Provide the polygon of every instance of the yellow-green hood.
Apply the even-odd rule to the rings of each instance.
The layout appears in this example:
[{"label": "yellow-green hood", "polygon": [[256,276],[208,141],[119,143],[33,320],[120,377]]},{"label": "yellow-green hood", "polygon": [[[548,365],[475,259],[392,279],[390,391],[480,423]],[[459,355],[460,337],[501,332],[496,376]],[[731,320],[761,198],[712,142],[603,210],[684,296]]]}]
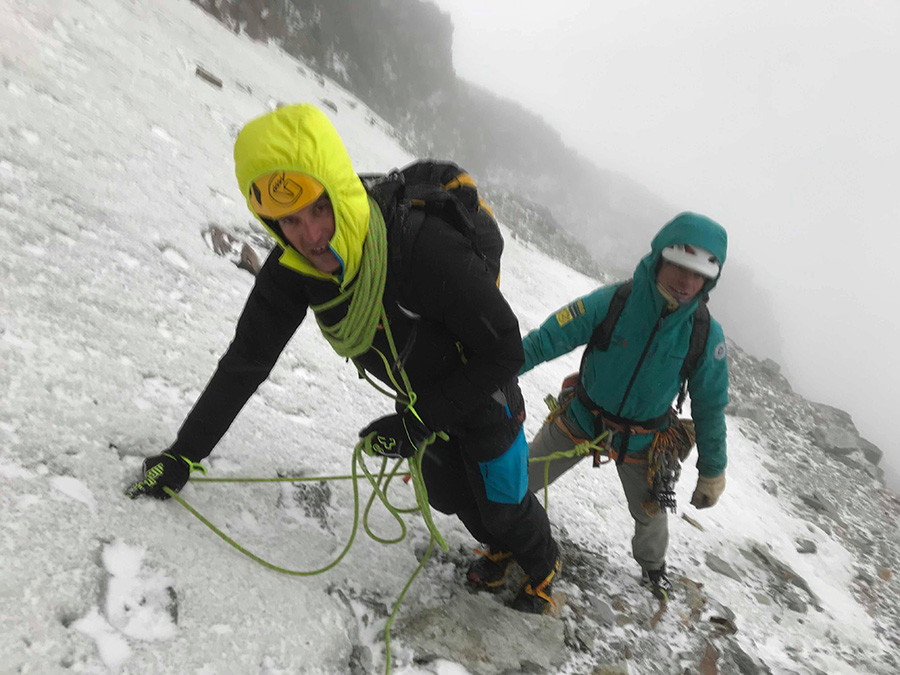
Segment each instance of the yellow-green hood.
[{"label": "yellow-green hood", "polygon": [[[336,130],[322,111],[309,104],[282,107],[247,123],[237,137],[234,150],[235,172],[239,186],[249,208],[284,251],[280,258],[281,264],[305,275],[334,280],[345,286],[354,278],[359,268],[369,220],[369,206],[366,191],[353,168],[348,154]],[[331,200],[335,216],[335,233],[329,245],[342,264],[341,272],[334,275],[320,272],[285,240],[277,227],[256,215],[250,205],[250,185],[255,179],[277,171],[289,171],[305,173],[323,185]]]}]

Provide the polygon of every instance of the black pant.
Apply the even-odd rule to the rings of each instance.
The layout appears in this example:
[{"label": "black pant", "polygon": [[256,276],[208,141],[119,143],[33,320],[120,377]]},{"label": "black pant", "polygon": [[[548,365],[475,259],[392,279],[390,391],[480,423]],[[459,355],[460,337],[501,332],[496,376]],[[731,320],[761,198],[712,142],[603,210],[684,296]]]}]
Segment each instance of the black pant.
[{"label": "black pant", "polygon": [[500,503],[489,500],[480,468],[478,464],[483,438],[478,434],[469,433],[464,436],[452,437],[449,442],[438,441],[426,450],[422,465],[423,475],[431,506],[440,512],[457,516],[476,540],[489,545],[495,551],[510,551],[523,569],[532,579],[540,581],[551,573],[558,554],[558,547],[552,537],[546,512],[532,492],[527,491],[519,504]]}]

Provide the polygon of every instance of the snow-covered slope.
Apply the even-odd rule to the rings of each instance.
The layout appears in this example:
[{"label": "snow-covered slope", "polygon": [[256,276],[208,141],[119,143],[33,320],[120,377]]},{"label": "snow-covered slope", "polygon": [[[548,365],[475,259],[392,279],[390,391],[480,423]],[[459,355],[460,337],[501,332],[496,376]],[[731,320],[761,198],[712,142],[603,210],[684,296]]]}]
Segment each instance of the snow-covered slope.
[{"label": "snow-covered slope", "polygon": [[[330,114],[359,171],[382,171],[410,160],[387,125],[348,93],[280,52],[229,32],[185,0],[0,0],[0,360],[0,673],[378,673],[385,659],[380,631],[388,611],[415,567],[428,537],[422,524],[411,518],[409,539],[388,548],[361,535],[341,565],[324,575],[300,578],[270,572],[228,547],[175,502],[126,501],[121,490],[137,475],[141,457],[166,448],[229,341],[253,278],[211,251],[202,235],[212,221],[231,232],[253,232],[232,174],[231,147],[240,124],[281,102],[316,101]],[[656,605],[637,586],[629,549],[631,527],[614,471],[581,468],[552,488],[550,513],[570,560],[558,590],[570,597],[560,620],[513,615],[496,600],[468,595],[461,586],[469,536],[453,518],[436,517],[451,553],[436,556],[410,590],[395,631],[394,662],[397,673],[466,672],[510,672],[526,667],[527,645],[554,655],[554,671],[585,673],[604,662],[635,672],[676,672],[697,668],[710,643],[720,650],[722,670],[789,672],[892,672],[885,632],[851,591],[854,555],[828,533],[801,520],[767,488],[773,475],[758,459],[771,451],[745,436],[746,421],[730,420],[729,489],[718,508],[692,515],[705,530],[673,517],[670,565],[684,580],[680,599],[655,623]],[[252,399],[207,464],[215,476],[331,475],[348,473],[357,429],[390,409],[326,344],[311,321],[300,328],[266,385]],[[233,485],[191,483],[183,496],[237,540],[277,564],[302,571],[320,568],[341,552],[353,519],[349,483]],[[502,285],[527,332],[552,311],[597,284],[507,237]],[[574,354],[532,372],[522,381],[530,412],[528,436],[539,428],[544,398],[579,361]],[[488,614],[494,620],[478,655],[442,643],[452,605],[462,612],[462,624]],[[710,555],[733,565],[742,582],[711,571]],[[688,467],[678,489],[679,504],[686,506],[696,473]],[[396,526],[376,508],[372,527],[390,535]],[[429,616],[438,628],[429,640],[414,632]],[[778,560],[808,583],[791,589]],[[196,76],[197,65],[223,80],[221,89]],[[817,554],[797,553],[800,536],[817,544]],[[551,644],[534,637],[556,630],[560,639]],[[402,486],[397,500],[413,500]]]}]

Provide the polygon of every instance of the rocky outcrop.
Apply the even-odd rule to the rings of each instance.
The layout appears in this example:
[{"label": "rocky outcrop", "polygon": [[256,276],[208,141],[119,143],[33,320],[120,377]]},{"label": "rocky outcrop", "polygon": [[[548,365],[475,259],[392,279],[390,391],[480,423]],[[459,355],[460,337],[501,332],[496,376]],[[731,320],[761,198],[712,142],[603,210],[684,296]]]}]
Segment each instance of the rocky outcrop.
[{"label": "rocky outcrop", "polygon": [[314,70],[342,84],[391,121],[398,122],[402,111],[419,106],[438,92],[451,88],[455,83],[452,55],[452,22],[436,5],[415,0],[394,0],[389,3],[374,3],[367,0],[292,0],[288,3],[269,0],[191,0],[237,32],[242,32],[258,40],[276,40],[290,54],[303,58]]},{"label": "rocky outcrop", "polygon": [[884,474],[877,466],[883,454],[879,448],[860,436],[849,414],[835,407],[810,401],[795,393],[782,373],[779,365],[770,359],[759,360],[743,351],[735,344],[729,341],[729,362],[731,378],[730,401],[726,414],[751,420],[763,430],[774,431],[779,429],[804,435],[818,451],[849,467],[854,468],[879,481]]},{"label": "rocky outcrop", "polygon": [[859,436],[849,429],[845,427],[830,426],[828,427],[817,427],[812,430],[812,438],[821,450],[829,454],[844,455],[848,455],[859,449]]},{"label": "rocky outcrop", "polygon": [[880,464],[884,452],[877,446],[861,436],[858,440],[860,448],[866,460],[875,465]]}]

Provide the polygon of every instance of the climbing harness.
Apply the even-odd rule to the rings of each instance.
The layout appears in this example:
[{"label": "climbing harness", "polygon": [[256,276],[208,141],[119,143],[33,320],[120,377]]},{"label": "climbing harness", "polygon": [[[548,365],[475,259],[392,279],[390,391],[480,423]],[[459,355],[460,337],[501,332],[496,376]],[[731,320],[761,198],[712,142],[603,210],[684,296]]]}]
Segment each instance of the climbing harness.
[{"label": "climbing harness", "polygon": [[[622,425],[602,414],[597,429],[603,429],[602,433],[592,440],[575,436],[564,422],[565,413],[572,400],[578,395],[577,373],[564,379],[562,390],[558,396],[547,395],[544,400],[550,410],[545,422],[553,424],[575,444],[570,450],[552,453],[544,457],[529,459],[529,462],[545,462],[544,473],[544,507],[549,511],[549,463],[555,459],[570,458],[592,454],[594,468],[615,460],[617,465],[628,463],[647,464],[647,477],[651,498],[641,504],[647,514],[653,516],[663,510],[676,511],[674,487],[680,476],[682,462],[686,460],[695,442],[694,426],[692,420],[679,418],[675,410],[671,409],[663,416],[653,421],[665,429],[649,429],[642,426]],[[634,433],[654,433],[654,438],[645,456],[627,456],[627,443],[617,450],[612,445],[613,434],[621,434],[624,442]]]},{"label": "climbing harness", "polygon": [[605,431],[593,439],[578,439],[572,435],[562,422],[561,417],[565,412],[574,393],[564,386],[563,390],[557,398],[548,394],[544,399],[550,411],[546,419],[547,423],[555,423],[576,445],[567,451],[558,451],[540,458],[529,458],[529,463],[544,462],[544,508],[549,512],[549,472],[550,462],[559,459],[576,457],[596,453],[604,448],[603,442],[609,433]]}]

